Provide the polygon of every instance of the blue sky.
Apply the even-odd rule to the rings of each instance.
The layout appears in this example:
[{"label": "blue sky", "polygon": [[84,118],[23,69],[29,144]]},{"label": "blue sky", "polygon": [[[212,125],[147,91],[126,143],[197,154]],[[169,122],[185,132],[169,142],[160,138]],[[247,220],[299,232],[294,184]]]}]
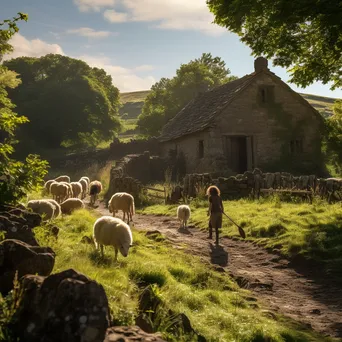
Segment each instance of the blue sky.
[{"label": "blue sky", "polygon": [[[20,33],[15,36],[11,42],[15,50],[11,57],[26,56],[40,56],[49,53],[59,53],[84,60],[91,65],[104,68],[113,78],[113,83],[122,91],[146,90],[162,77],[172,77],[180,65],[200,56],[204,52],[210,52],[215,56],[222,57],[234,76],[242,76],[253,71],[253,57],[249,48],[239,41],[237,36],[212,23],[213,17],[207,8],[204,0],[5,0],[1,0],[1,20],[12,17],[19,11],[29,14],[29,22],[20,24]],[[342,89],[331,91],[329,86],[316,83],[302,90],[289,83],[295,91],[338,98],[342,98]],[[285,81],[290,78],[285,69],[274,67],[269,63],[269,68]]]}]

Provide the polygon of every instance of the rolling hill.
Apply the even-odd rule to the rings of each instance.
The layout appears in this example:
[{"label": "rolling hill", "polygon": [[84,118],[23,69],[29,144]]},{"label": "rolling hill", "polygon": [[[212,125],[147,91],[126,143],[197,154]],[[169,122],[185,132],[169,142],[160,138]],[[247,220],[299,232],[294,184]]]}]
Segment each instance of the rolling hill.
[{"label": "rolling hill", "polygon": [[[120,115],[128,114],[122,118],[127,119],[136,119],[141,112],[144,101],[148,94],[149,94],[150,90],[145,91],[127,92],[121,94],[121,101],[123,106],[120,110]],[[335,100],[334,98],[320,96],[308,94],[298,93],[306,100],[317,110],[325,117],[332,115],[332,106]]]}]

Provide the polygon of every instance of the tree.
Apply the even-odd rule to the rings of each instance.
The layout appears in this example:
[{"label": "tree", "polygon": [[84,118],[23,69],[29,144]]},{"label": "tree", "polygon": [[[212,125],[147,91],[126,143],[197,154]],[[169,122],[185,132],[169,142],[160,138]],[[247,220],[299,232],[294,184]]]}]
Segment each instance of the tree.
[{"label": "tree", "polygon": [[119,90],[112,83],[112,79],[103,69],[93,68],[83,61],[56,54],[49,54],[40,58],[22,57],[10,60],[4,63],[8,68],[20,74],[22,79],[22,85],[10,92],[10,97],[17,106],[19,113],[24,113],[30,119],[30,123],[20,132],[23,141],[34,140],[36,144],[49,148],[56,148],[62,145],[94,146],[102,140],[111,140],[114,136],[115,132],[119,131],[121,126],[118,118],[119,100]]},{"label": "tree", "polygon": [[325,84],[332,81],[332,89],[342,86],[342,12],[341,1],[311,0],[298,1],[278,0],[265,0],[261,1],[249,0],[206,0],[210,10],[215,16],[215,23],[228,29],[241,37],[241,41],[247,44],[252,50],[255,56],[263,55],[267,58],[273,58],[274,64],[283,67],[290,68],[291,78],[290,82],[294,83],[304,88],[316,81],[321,81]]},{"label": "tree", "polygon": [[[16,77],[19,75],[0,64],[0,205],[7,204],[13,204],[19,201],[27,192],[37,188],[42,181],[44,176],[47,172],[48,162],[40,160],[39,156],[35,155],[27,155],[25,163],[16,161],[10,157],[14,150],[13,146],[16,142],[15,133],[19,125],[28,122],[27,118],[23,116],[19,116],[11,110],[15,107],[7,95],[7,88],[14,89],[22,82]],[[19,30],[16,24],[17,20],[27,20],[27,15],[18,12],[18,16],[10,20],[6,20],[0,23],[0,56],[12,51],[12,47],[8,44],[8,40]],[[7,29],[1,28],[7,24]]]},{"label": "tree", "polygon": [[138,119],[138,124],[141,133],[150,136],[155,136],[159,135],[164,124],[171,119],[188,103],[199,94],[210,90],[231,80],[236,79],[236,77],[230,75],[230,70],[226,67],[225,62],[218,57],[214,57],[209,53],[204,53],[200,58],[193,60],[186,64],[182,64],[176,72],[176,76],[171,79],[163,78],[158,82],[152,86],[150,94],[146,98],[141,114]]},{"label": "tree", "polygon": [[342,175],[342,100],[338,100],[334,102],[333,111],[333,115],[326,120],[326,126],[325,151],[331,165],[335,174],[341,177]]}]

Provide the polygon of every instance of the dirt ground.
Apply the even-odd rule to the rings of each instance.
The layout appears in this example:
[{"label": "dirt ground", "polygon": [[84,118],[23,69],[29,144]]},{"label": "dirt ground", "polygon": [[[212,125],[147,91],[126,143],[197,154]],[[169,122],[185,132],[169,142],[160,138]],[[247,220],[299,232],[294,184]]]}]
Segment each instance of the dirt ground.
[{"label": "dirt ground", "polygon": [[[292,263],[276,254],[268,252],[263,248],[246,241],[234,240],[227,238],[220,239],[220,243],[217,247],[214,241],[207,238],[208,234],[191,225],[185,229],[180,228],[179,221],[171,217],[137,214],[133,217],[134,223],[130,225],[134,229],[142,231],[160,231],[172,244],[176,248],[189,250],[193,254],[201,257],[204,262],[210,262],[221,272],[225,272],[235,279],[239,286],[250,290],[263,306],[273,311],[284,315],[302,323],[318,332],[331,337],[342,337],[342,286],[329,276],[320,274],[320,270],[315,267],[297,263]],[[97,210],[104,215],[111,215],[106,208],[100,206]],[[121,211],[117,216],[122,218]]]}]

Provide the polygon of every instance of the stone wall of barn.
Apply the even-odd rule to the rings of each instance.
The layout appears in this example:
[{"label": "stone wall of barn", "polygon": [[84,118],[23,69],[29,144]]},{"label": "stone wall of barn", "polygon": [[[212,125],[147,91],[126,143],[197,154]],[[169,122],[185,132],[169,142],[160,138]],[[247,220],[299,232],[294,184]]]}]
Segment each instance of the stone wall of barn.
[{"label": "stone wall of barn", "polygon": [[[308,105],[307,105],[289,89],[274,81],[267,73],[262,73],[218,116],[213,127],[205,131],[189,135],[171,142],[162,143],[162,150],[164,155],[171,149],[177,149],[178,153],[183,152],[186,158],[186,173],[193,173],[217,172],[225,176],[236,174],[229,167],[226,154],[225,136],[238,135],[252,137],[253,158],[251,158],[247,169],[252,170],[255,166],[267,171],[279,170],[295,172],[321,173],[321,141],[320,128],[321,122]],[[290,154],[290,143],[295,140],[302,140],[302,152],[297,154]],[[272,88],[270,95],[269,102],[263,103],[260,96],[260,91],[264,86]],[[203,140],[203,158],[199,154],[199,140]]]}]

